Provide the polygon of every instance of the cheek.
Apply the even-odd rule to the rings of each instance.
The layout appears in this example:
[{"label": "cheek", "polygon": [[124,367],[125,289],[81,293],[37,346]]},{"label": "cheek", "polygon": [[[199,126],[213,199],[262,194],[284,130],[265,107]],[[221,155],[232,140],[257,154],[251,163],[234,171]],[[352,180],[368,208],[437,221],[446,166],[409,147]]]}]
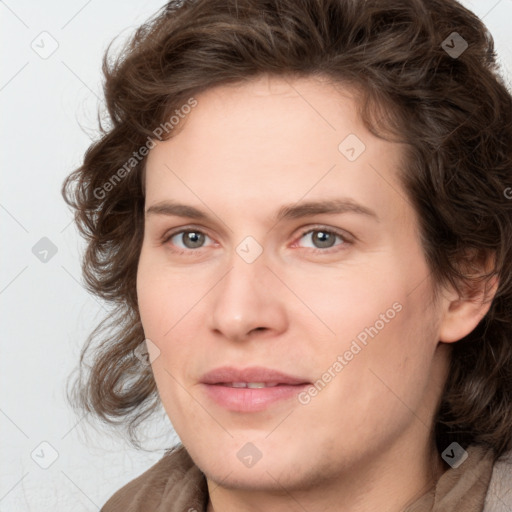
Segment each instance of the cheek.
[{"label": "cheek", "polygon": [[209,354],[200,349],[205,339],[204,317],[198,318],[202,313],[205,295],[212,286],[213,278],[207,270],[185,270],[175,267],[171,268],[162,254],[142,249],[137,276],[138,305],[145,336],[157,345],[160,352],[159,357],[153,362],[153,373],[164,404],[173,402],[168,393],[180,393],[178,382],[188,386],[190,377],[197,374],[196,368]]},{"label": "cheek", "polygon": [[[382,258],[379,265],[367,265],[347,271],[333,279],[325,280],[327,284],[322,288],[309,279],[303,281],[302,288],[296,288],[307,300],[309,305],[329,328],[331,332],[319,338],[319,322],[310,325],[307,338],[310,345],[309,354],[319,378],[326,372],[336,375],[329,387],[333,393],[356,397],[371,410],[384,395],[391,401],[397,401],[386,386],[414,402],[418,401],[427,381],[438,340],[437,331],[440,319],[437,311],[431,305],[431,285],[426,264],[418,251],[418,258],[402,263],[400,258]],[[330,375],[325,375],[325,380],[330,380]]]},{"label": "cheek", "polygon": [[[290,273],[287,277],[291,287],[302,300],[303,314],[299,315],[296,309],[292,322],[304,323],[305,316],[316,317],[308,326],[310,339],[319,343],[318,336],[321,335],[324,340],[323,347],[331,347],[335,350],[341,350],[348,347],[353,339],[358,339],[363,343],[373,338],[372,334],[388,330],[392,323],[400,322],[401,312],[406,303],[407,287],[400,274],[391,279],[385,277],[393,274],[389,264],[383,259],[378,266],[374,263],[351,265],[334,270],[332,269],[297,275]],[[312,313],[309,315],[304,306]]]},{"label": "cheek", "polygon": [[[316,394],[311,396],[305,408],[304,424],[312,428],[310,421],[314,421],[315,434],[320,438],[334,439],[333,453],[347,446],[357,446],[362,442],[368,442],[369,447],[379,435],[387,443],[410,425],[415,424],[417,419],[428,425],[430,410],[429,386],[434,390],[437,384],[431,380],[433,359],[435,351],[435,334],[430,322],[435,323],[432,313],[425,310],[424,303],[419,297],[400,293],[396,289],[387,296],[358,307],[347,307],[345,319],[339,315],[336,329],[339,334],[334,344],[319,357],[315,351],[315,367],[319,381],[315,381]],[[343,432],[343,436],[332,438],[334,424],[337,432]],[[388,323],[379,318],[379,314],[387,314]],[[389,311],[388,305],[397,307]]]},{"label": "cheek", "polygon": [[[346,354],[353,358],[344,370],[343,395],[358,397],[359,405],[365,412],[361,417],[380,417],[383,422],[388,418],[395,418],[397,423],[410,420],[410,411],[418,411],[425,398],[425,392],[429,385],[436,384],[428,380],[432,374],[432,366],[437,345],[436,328],[438,321],[434,310],[425,306],[429,291],[426,287],[420,287],[412,295],[403,290],[391,294],[372,315],[367,316],[366,322],[356,335],[352,337]],[[357,344],[361,350],[354,356],[349,355]]]},{"label": "cheek", "polygon": [[182,319],[192,312],[193,307],[200,299],[208,282],[205,278],[197,273],[192,274],[190,270],[186,271],[170,267],[165,261],[165,254],[160,254],[156,251],[142,249],[137,275],[137,293],[139,310],[145,333],[148,338],[153,337],[157,340],[163,340],[179,327]]},{"label": "cheek", "polygon": [[185,352],[190,349],[190,345],[181,337],[182,342],[178,343],[180,332],[186,322],[179,322],[180,318],[184,318],[190,308],[188,295],[193,294],[190,287],[179,287],[180,280],[175,274],[165,270],[165,266],[156,260],[151,252],[143,249],[140,256],[137,278],[137,289],[139,310],[145,337],[153,342],[159,348],[159,355],[152,363],[152,370],[162,404],[169,417],[180,419],[183,414],[179,404],[187,402],[186,397],[179,398],[179,387],[176,383],[182,381],[181,376],[174,367],[191,359]]}]

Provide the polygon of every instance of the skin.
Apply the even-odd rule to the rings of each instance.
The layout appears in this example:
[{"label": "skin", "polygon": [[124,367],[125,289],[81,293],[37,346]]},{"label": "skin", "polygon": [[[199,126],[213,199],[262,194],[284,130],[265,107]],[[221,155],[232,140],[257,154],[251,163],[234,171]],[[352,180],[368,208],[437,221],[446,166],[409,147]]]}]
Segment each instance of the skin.
[{"label": "skin", "polygon": [[[404,147],[374,137],[363,125],[350,90],[317,77],[290,79],[263,76],[246,84],[215,87],[197,96],[198,104],[172,139],[157,144],[148,156],[146,171],[146,225],[137,278],[140,311],[145,334],[160,351],[152,365],[161,401],[174,427],[194,461],[206,475],[210,497],[208,511],[399,511],[422,496],[446,469],[432,441],[433,419],[448,369],[451,344],[471,332],[490,307],[483,302],[460,298],[452,289],[443,289],[439,301],[433,301],[433,282],[420,244],[417,217],[397,177]],[[199,382],[204,373],[220,366],[265,366],[316,382],[351,345],[356,336],[398,302],[402,309],[354,356],[308,404],[294,399],[282,401],[260,412],[242,413],[228,411],[206,397]],[[378,218],[353,212],[312,214],[275,221],[277,213],[282,206],[346,198],[374,211]],[[204,220],[147,211],[167,200],[195,207],[208,215]],[[349,161],[338,147],[348,134],[355,134],[367,147],[355,161]],[[255,239],[264,252],[249,264],[235,250],[248,235]],[[249,441],[261,452],[261,459],[251,467],[244,466],[236,454]],[[185,245],[180,228],[206,234],[203,245],[196,248]],[[333,246],[318,245],[319,233],[327,230],[340,232],[327,238]]]}]

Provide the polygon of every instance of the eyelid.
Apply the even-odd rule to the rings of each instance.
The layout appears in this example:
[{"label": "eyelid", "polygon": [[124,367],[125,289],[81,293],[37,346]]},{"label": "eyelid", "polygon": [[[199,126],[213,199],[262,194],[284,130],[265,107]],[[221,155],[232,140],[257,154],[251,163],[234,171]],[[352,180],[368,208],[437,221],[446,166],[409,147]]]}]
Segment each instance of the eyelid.
[{"label": "eyelid", "polygon": [[[353,244],[357,239],[354,235],[344,230],[320,224],[315,225],[311,225],[300,229],[298,237],[295,237],[292,247],[296,245],[301,238],[312,232],[321,231],[333,234],[339,237],[343,240],[343,243],[329,248],[309,248],[311,252],[328,253],[332,250],[337,251],[341,245],[342,246]],[[162,246],[166,244],[175,236],[182,233],[191,231],[198,232],[206,236],[216,243],[215,238],[204,227],[195,225],[187,225],[174,228],[164,234],[161,239]],[[183,249],[175,247],[176,252],[198,253],[201,249],[205,249],[207,247],[201,247],[197,249]]]},{"label": "eyelid", "polygon": [[170,239],[179,234],[186,232],[198,232],[205,235],[212,240],[215,241],[214,237],[208,232],[208,230],[203,227],[192,225],[183,226],[177,227],[165,232],[161,239],[161,243],[165,244],[170,241]]},{"label": "eyelid", "polygon": [[[346,244],[350,244],[354,243],[357,239],[355,236],[345,230],[324,225],[319,224],[319,225],[308,226],[307,228],[301,228],[300,234],[296,240],[297,241],[307,234],[316,231],[321,231],[333,234],[343,239]],[[318,249],[323,252],[327,251],[324,249]]]}]

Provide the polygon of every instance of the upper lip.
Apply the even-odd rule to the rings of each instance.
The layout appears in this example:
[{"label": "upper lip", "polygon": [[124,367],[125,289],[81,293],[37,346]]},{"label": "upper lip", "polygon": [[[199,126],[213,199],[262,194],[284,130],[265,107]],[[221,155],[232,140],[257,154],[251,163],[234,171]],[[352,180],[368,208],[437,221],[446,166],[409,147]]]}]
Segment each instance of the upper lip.
[{"label": "upper lip", "polygon": [[264,367],[259,367],[255,366],[241,369],[239,368],[224,366],[212,370],[203,375],[201,379],[201,383],[208,384],[216,384],[240,382],[249,383],[284,384],[292,385],[309,384],[307,379],[291,375],[272,369]]}]

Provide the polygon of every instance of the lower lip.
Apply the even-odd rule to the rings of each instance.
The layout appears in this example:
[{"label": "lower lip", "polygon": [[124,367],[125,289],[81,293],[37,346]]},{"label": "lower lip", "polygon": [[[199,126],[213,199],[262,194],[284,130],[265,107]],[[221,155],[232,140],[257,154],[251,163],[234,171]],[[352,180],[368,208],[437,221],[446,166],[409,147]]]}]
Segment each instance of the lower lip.
[{"label": "lower lip", "polygon": [[219,405],[229,410],[237,412],[255,412],[267,409],[270,405],[280,401],[296,398],[298,394],[311,384],[291,385],[280,385],[264,388],[238,388],[214,384],[202,384],[208,396]]}]

